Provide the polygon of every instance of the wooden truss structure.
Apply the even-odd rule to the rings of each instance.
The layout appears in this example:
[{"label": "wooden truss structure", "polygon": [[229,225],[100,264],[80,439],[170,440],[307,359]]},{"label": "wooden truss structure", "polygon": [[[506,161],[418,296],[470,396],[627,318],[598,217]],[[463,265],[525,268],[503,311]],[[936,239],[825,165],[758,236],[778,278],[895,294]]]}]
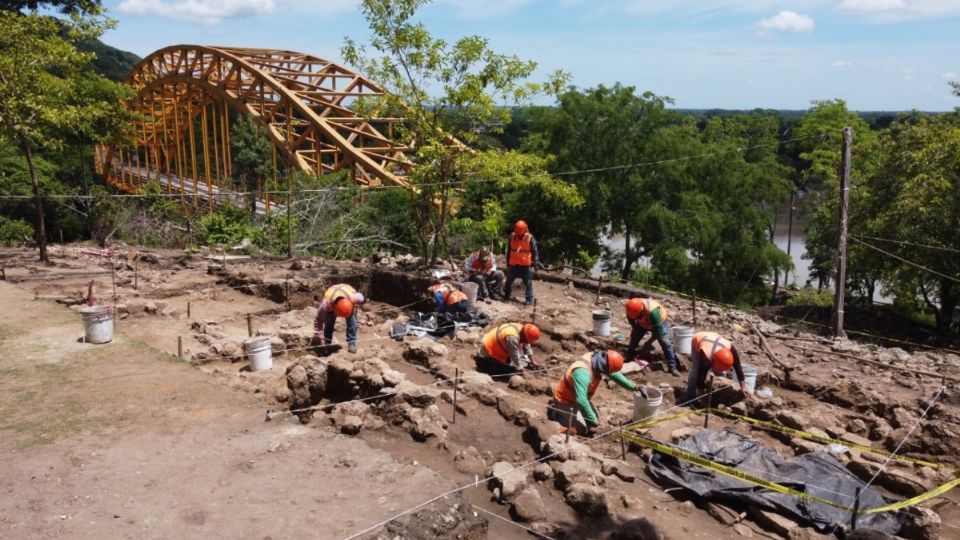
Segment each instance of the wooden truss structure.
[{"label": "wooden truss structure", "polygon": [[103,145],[97,149],[97,169],[114,185],[132,193],[147,181],[160,179],[167,189],[195,202],[216,194],[231,176],[230,108],[256,119],[265,129],[274,146],[274,166],[282,158],[289,169],[298,169],[319,175],[347,169],[356,183],[369,186],[394,185],[410,187],[406,176],[412,165],[407,156],[412,148],[394,140],[395,118],[363,118],[349,108],[358,98],[383,96],[382,88],[343,66],[302,53],[281,50],[177,45],[158,50],[139,63],[125,81],[137,91],[137,96],[127,104],[138,116],[134,123],[135,138],[132,145]]}]

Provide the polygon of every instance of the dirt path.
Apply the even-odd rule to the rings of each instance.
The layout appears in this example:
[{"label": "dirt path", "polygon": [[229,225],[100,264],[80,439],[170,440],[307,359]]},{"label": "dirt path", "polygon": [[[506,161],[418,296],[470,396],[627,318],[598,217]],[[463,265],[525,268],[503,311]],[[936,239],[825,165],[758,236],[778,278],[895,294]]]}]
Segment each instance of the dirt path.
[{"label": "dirt path", "polygon": [[170,538],[207,536],[237,538],[294,537],[341,538],[403,508],[411,493],[441,492],[451,484],[432,472],[411,462],[403,463],[359,440],[285,422],[263,423],[263,403],[250,394],[226,388],[199,371],[120,333],[111,344],[94,346],[76,342],[83,330],[78,316],[66,308],[34,299],[31,294],[0,282],[0,425],[0,538]]}]

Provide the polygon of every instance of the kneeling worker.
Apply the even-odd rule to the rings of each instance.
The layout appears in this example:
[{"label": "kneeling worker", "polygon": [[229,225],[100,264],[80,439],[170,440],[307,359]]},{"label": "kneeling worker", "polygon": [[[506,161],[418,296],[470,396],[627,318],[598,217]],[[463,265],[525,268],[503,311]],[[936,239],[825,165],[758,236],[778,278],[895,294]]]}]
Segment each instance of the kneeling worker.
[{"label": "kneeling worker", "polygon": [[726,372],[732,367],[738,379],[742,396],[748,396],[753,393],[747,388],[738,352],[730,341],[713,332],[697,332],[694,336],[692,342],[692,364],[687,383],[687,400],[703,397],[706,387],[706,378],[711,370],[716,374]]},{"label": "kneeling worker", "polygon": [[518,372],[522,374],[527,365],[541,367],[534,359],[531,345],[539,339],[541,332],[537,326],[527,323],[505,323],[489,331],[482,339],[477,360],[478,370],[500,374]]},{"label": "kneeling worker", "polygon": [[364,296],[348,284],[335,284],[327,289],[324,294],[324,298],[320,303],[315,321],[314,343],[321,346],[331,346],[335,322],[337,317],[346,318],[346,340],[348,344],[348,352],[357,353],[357,325],[356,306],[364,302]]},{"label": "kneeling worker", "polygon": [[620,373],[624,362],[623,355],[613,350],[584,353],[582,359],[573,363],[559,381],[554,391],[554,397],[548,408],[548,418],[571,428],[571,434],[586,434],[591,429],[597,427],[599,414],[591,400],[602,379],[602,375],[606,375],[620,386],[629,390],[636,390],[636,385]]},{"label": "kneeling worker", "polygon": [[466,313],[469,307],[469,303],[468,296],[449,282],[443,283],[438,281],[426,290],[432,294],[437,306],[437,311],[442,314],[447,312],[454,313]]}]

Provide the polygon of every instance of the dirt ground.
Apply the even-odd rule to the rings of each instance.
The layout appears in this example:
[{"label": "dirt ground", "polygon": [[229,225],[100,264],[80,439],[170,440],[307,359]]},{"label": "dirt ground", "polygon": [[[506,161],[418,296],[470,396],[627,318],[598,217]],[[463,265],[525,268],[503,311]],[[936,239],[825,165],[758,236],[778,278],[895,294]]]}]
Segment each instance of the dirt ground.
[{"label": "dirt ground", "polygon": [[[620,297],[559,282],[536,281],[537,312],[515,303],[478,304],[492,322],[537,320],[546,334],[535,349],[548,369],[526,381],[497,380],[484,390],[461,384],[456,422],[452,422],[450,368],[470,373],[481,330],[467,330],[439,341],[445,348],[437,358],[419,359],[414,337],[400,342],[388,338],[389,327],[412,313],[401,299],[405,284],[379,285],[359,276],[375,265],[307,261],[259,260],[145,250],[136,262],[120,250],[107,255],[86,246],[54,246],[52,266],[38,266],[29,250],[0,250],[7,283],[0,283],[0,390],[0,490],[0,529],[4,538],[198,537],[278,538],[284,535],[343,539],[452,488],[478,483],[461,491],[473,516],[486,519],[489,538],[527,538],[526,526],[549,538],[608,538],[631,520],[646,518],[662,538],[712,538],[734,536],[817,538],[813,529],[789,524],[789,532],[751,516],[725,520],[701,502],[655,484],[643,471],[649,451],[633,447],[623,462],[623,472],[595,480],[605,491],[606,511],[592,516],[570,502],[572,495],[548,481],[526,478],[542,498],[544,515],[533,521],[517,518],[514,502],[499,502],[484,480],[495,463],[532,464],[542,453],[530,436],[548,423],[533,418],[546,411],[551,386],[573,359],[592,348],[625,347],[627,335]],[[675,324],[692,323],[730,335],[746,359],[761,371],[759,386],[770,389],[774,397],[745,403],[719,399],[729,409],[801,429],[818,429],[833,437],[858,437],[876,447],[901,452],[951,466],[960,465],[960,396],[954,382],[932,375],[960,377],[960,357],[942,350],[883,349],[847,340],[832,341],[798,328],[701,303],[695,315],[685,299],[661,296]],[[309,403],[319,409],[302,423],[285,413],[296,401],[287,374],[295,367],[319,362],[307,349],[316,303],[323,287],[341,279],[380,289],[360,312],[360,354],[334,353],[329,362],[381,361],[411,384],[435,386],[443,433],[420,435],[383,400],[357,413],[364,423],[354,436],[344,435],[347,410],[328,397]],[[82,344],[83,326],[76,312],[92,279],[99,304],[112,304],[116,281],[116,340],[106,345]],[[878,489],[895,501],[947,481],[950,473],[894,464]],[[595,400],[607,430],[633,417],[632,396],[618,387],[601,388]],[[665,392],[663,411],[678,412],[676,393],[685,383],[659,370],[660,351],[655,345],[649,369],[628,376]],[[924,504],[937,512],[939,538],[960,538],[960,498],[952,492]],[[251,373],[241,350],[249,331],[273,339],[274,369]],[[717,417],[710,427],[731,425],[787,457],[810,450],[809,445]],[[621,440],[610,435],[589,444],[594,459],[621,461]],[[599,306],[615,313],[610,339],[591,335],[590,311]],[[699,420],[684,418],[660,425],[648,434],[666,440],[695,429]],[[922,421],[918,418],[935,394],[941,396]],[[379,528],[371,535],[415,536]],[[900,369],[890,371],[857,359],[874,360]],[[771,354],[765,353],[756,334],[763,334]],[[334,339],[343,340],[342,321]]]}]

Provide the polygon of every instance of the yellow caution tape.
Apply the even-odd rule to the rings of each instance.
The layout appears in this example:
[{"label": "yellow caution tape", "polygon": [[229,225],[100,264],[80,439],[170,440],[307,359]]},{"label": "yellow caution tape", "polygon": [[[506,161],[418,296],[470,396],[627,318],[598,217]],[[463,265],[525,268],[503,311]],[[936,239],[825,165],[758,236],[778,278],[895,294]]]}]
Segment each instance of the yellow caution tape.
[{"label": "yellow caution tape", "polygon": [[642,429],[651,427],[658,424],[696,414],[700,411],[689,410],[680,413],[668,416],[649,418],[631,423],[623,426],[623,429]]},{"label": "yellow caution tape", "polygon": [[883,456],[898,461],[921,465],[933,468],[955,468],[948,465],[939,464],[905,456],[899,456],[887,451],[832,438],[819,436],[811,433],[781,425],[718,409],[702,409],[698,412],[708,412],[728,418],[740,420],[762,428],[773,430],[824,444],[836,444],[855,449],[865,452]]},{"label": "yellow caution tape", "polygon": [[[853,512],[852,507],[845,506],[733,468],[688,451],[680,449],[624,429],[620,431],[624,439],[649,447],[658,452],[693,463],[706,469],[783,494],[789,495],[827,505],[848,512]],[[931,490],[909,499],[883,506],[859,510],[859,514],[878,513],[898,510],[914,506],[941,495],[960,485],[960,476]]]}]

